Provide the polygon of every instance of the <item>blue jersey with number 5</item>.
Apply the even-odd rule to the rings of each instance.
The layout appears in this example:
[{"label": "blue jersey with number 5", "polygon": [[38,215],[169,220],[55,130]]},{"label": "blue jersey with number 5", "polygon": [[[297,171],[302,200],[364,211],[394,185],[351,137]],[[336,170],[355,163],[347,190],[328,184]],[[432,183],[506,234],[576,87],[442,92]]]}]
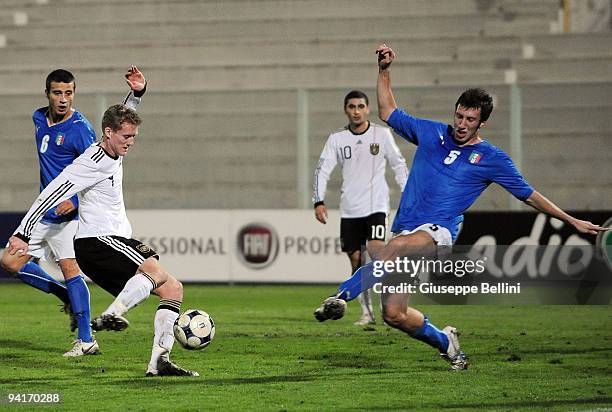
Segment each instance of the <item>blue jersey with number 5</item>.
[{"label": "blue jersey with number 5", "polygon": [[[40,166],[40,192],[70,164],[88,148],[96,139],[96,135],[89,121],[79,111],[74,111],[71,117],[63,122],[49,126],[46,116],[49,107],[37,109],[33,114],[33,120],[35,127],[35,136]],[[55,215],[55,208],[51,208],[43,218],[43,221],[50,223],[59,223],[72,220],[77,218],[77,211],[63,216]],[[76,195],[70,199],[78,208],[78,199]]]},{"label": "blue jersey with number 5", "polygon": [[418,146],[413,161],[407,185],[403,192],[399,207],[392,228],[395,233],[405,230],[412,230],[423,224],[429,223],[441,225],[448,229],[455,241],[465,211],[473,204],[481,193],[493,182],[500,185],[520,200],[526,200],[534,191],[519,172],[510,158],[505,152],[485,141],[476,144],[461,147],[454,143],[452,126],[435,121],[416,118],[397,108],[391,115],[387,122],[399,135]]}]

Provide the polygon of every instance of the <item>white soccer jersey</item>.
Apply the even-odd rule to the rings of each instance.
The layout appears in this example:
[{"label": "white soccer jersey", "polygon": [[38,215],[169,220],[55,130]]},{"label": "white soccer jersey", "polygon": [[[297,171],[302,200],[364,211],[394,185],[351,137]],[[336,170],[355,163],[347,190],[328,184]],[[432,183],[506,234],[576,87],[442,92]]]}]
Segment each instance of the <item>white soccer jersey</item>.
[{"label": "white soccer jersey", "polygon": [[132,229],[126,214],[123,198],[122,185],[123,169],[122,162],[123,158],[119,156],[112,158],[98,143],[91,146],[62,171],[40,194],[23,219],[17,231],[29,239],[35,226],[39,223],[46,211],[78,192],[79,199],[79,224],[75,238],[93,237],[115,235],[131,239]]},{"label": "white soccer jersey", "polygon": [[406,163],[388,128],[370,122],[368,129],[363,134],[355,134],[347,127],[340,130],[330,135],[325,145],[315,171],[313,188],[314,192],[313,203],[324,201],[327,185],[331,174],[336,165],[340,163],[343,178],[340,204],[341,218],[353,218],[364,217],[379,212],[389,213],[389,189],[385,177],[385,171],[387,160],[394,172],[395,178],[400,190],[404,189],[408,174]]}]

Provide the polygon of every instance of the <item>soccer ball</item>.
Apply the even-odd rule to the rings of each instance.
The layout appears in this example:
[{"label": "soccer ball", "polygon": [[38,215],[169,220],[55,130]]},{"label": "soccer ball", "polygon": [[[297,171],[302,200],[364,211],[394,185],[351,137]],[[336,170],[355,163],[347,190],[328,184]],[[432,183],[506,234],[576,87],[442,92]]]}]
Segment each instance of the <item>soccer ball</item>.
[{"label": "soccer ball", "polygon": [[213,320],[207,312],[195,309],[191,309],[186,311],[178,317],[174,324],[173,331],[176,339],[185,349],[192,350],[202,349],[209,345],[214,337],[215,333],[215,325]]}]

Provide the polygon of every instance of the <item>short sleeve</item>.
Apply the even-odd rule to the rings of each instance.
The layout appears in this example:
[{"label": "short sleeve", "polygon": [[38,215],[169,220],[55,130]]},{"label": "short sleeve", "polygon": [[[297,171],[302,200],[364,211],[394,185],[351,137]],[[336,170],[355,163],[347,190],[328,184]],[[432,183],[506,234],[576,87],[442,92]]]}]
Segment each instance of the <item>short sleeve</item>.
[{"label": "short sleeve", "polygon": [[492,181],[498,184],[517,198],[522,201],[526,200],[533,192],[534,190],[532,186],[528,184],[524,177],[519,172],[511,158],[504,152],[500,150],[496,156],[496,160],[491,178]]}]

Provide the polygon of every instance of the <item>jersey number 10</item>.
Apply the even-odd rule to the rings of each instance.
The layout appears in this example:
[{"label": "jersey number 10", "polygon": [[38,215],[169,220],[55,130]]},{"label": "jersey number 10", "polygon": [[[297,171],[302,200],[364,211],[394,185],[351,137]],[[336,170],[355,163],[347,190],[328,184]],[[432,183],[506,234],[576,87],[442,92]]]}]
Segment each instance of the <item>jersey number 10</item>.
[{"label": "jersey number 10", "polygon": [[384,240],[385,238],[385,226],[383,225],[372,225],[371,228],[372,233],[371,234],[371,239]]}]

